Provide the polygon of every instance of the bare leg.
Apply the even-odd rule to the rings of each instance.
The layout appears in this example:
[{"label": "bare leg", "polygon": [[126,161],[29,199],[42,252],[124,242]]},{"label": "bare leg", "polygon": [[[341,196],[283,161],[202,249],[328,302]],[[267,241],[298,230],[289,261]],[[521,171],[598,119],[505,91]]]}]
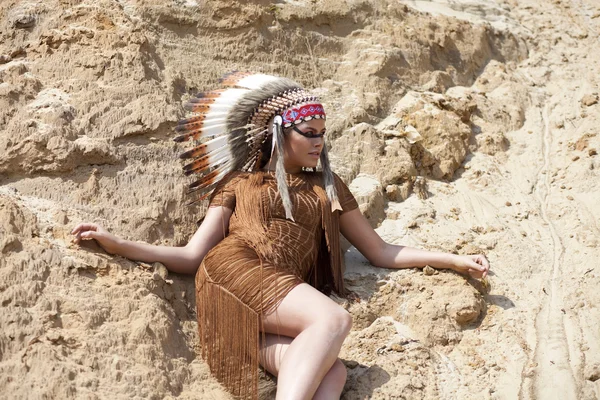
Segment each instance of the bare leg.
[{"label": "bare leg", "polygon": [[[341,346],[351,327],[351,316],[332,300],[307,284],[300,284],[291,291],[282,301],[274,312],[264,317],[263,324],[265,333],[278,334],[294,338],[281,357],[281,361],[279,365],[277,400],[310,400],[315,396],[316,392],[325,376],[332,368],[336,362]],[[339,375],[341,367],[336,365],[334,371]]]},{"label": "bare leg", "polygon": [[[260,359],[263,366],[268,372],[275,376],[279,376],[279,368],[283,357],[288,347],[292,343],[293,339],[289,337],[270,334],[266,334],[266,339],[261,348]],[[338,359],[329,370],[324,377],[315,394],[312,400],[326,400],[339,399],[346,381],[347,375],[347,371],[345,365]]]}]

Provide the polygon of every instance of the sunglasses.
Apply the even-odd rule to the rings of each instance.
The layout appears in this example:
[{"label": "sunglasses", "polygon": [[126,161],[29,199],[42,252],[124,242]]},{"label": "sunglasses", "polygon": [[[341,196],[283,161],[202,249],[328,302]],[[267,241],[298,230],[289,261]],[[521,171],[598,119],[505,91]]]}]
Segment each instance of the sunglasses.
[{"label": "sunglasses", "polygon": [[326,132],[324,131],[320,132],[322,133],[317,134],[310,132],[304,132],[295,126],[294,125],[292,129],[303,136],[307,138],[320,138],[324,136]]}]

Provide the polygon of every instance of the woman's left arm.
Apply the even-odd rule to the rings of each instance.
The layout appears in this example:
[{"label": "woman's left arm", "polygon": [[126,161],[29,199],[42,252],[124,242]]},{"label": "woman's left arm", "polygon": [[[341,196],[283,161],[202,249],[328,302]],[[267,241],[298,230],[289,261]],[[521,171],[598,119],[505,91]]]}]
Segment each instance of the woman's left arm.
[{"label": "woman's left arm", "polygon": [[460,273],[467,273],[476,278],[486,278],[489,268],[489,263],[484,255],[457,255],[449,253],[434,252],[403,246],[388,244],[381,239],[358,209],[354,209],[345,213],[340,216],[340,231],[374,266],[389,268],[405,268],[430,266],[438,269],[448,268]]}]

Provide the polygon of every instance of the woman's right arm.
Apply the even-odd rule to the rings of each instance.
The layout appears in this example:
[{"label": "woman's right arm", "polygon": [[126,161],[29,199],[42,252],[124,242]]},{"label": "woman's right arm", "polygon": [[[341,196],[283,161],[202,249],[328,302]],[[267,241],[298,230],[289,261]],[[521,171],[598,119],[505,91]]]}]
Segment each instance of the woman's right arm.
[{"label": "woman's right arm", "polygon": [[110,233],[97,224],[83,223],[75,227],[72,232],[75,236],[74,242],[78,243],[82,240],[95,239],[101,247],[111,254],[116,254],[129,259],[151,263],[160,262],[170,271],[178,273],[191,274],[195,273],[207,252],[224,238],[228,230],[229,222],[232,212],[228,207],[209,207],[203,222],[186,246],[182,247],[159,246],[122,239]]}]

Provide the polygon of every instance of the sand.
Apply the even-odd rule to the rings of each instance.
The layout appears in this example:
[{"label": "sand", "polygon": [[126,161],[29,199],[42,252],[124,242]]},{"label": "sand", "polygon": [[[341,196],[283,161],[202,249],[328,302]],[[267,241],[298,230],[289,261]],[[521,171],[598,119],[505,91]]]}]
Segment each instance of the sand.
[{"label": "sand", "polygon": [[[188,206],[187,183],[176,156],[185,149],[172,141],[174,123],[185,115],[182,104],[188,96],[215,84],[218,77],[231,70],[251,70],[293,77],[320,95],[328,111],[328,143],[334,170],[349,184],[371,224],[388,242],[462,254],[485,253],[491,262],[490,287],[447,271],[411,269],[396,271],[374,268],[351,246],[346,253],[346,281],[361,301],[347,304],[355,324],[340,353],[350,373],[342,399],[600,399],[600,200],[599,5],[581,1],[301,1],[236,3],[231,1],[7,1],[0,6],[0,399],[230,398],[199,358],[193,277],[168,273],[160,264],[150,265],[108,255],[92,242],[74,246],[68,231],[80,221],[95,221],[124,238],[166,245],[185,245],[206,205]],[[262,398],[272,398],[273,384],[266,380]]]}]

